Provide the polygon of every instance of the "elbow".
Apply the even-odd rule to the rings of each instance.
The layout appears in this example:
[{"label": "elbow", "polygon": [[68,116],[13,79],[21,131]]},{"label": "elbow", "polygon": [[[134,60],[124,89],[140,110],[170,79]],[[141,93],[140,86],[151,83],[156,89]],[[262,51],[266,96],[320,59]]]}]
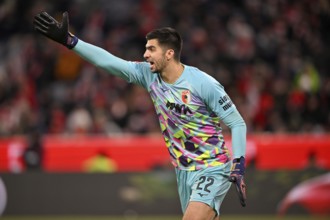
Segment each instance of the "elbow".
[{"label": "elbow", "polygon": [[245,129],[246,131],[246,127],[247,127],[245,122],[242,117],[237,117],[237,119],[233,121],[232,122],[227,124],[227,126],[231,129],[238,128],[238,127],[242,129]]},{"label": "elbow", "polygon": [[236,129],[236,128],[242,130],[240,131],[244,131],[245,134],[247,130],[247,128],[246,124],[243,120],[241,121],[240,121],[230,126],[230,128],[231,130]]}]

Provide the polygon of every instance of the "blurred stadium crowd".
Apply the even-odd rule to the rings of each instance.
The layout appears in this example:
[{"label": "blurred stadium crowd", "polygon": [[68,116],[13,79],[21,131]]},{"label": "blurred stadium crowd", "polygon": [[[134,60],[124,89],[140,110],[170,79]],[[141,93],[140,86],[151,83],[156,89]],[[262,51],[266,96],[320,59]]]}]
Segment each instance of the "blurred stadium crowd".
[{"label": "blurred stadium crowd", "polygon": [[49,1],[35,0],[24,1],[14,0],[0,0],[0,136],[5,136],[28,133],[32,128],[36,128],[44,134],[104,134],[108,135],[126,133],[148,134],[159,131],[158,124],[150,98],[144,89],[127,83],[96,68],[81,59],[67,49],[35,33],[32,24],[33,16],[43,10],[60,19],[63,11],[69,11],[72,32],[85,41],[95,44],[124,59],[142,61],[145,43],[145,34],[152,29],[163,26],[172,26],[182,34],[184,42],[182,62],[188,65],[196,66],[213,76],[223,84],[246,121],[249,132],[330,132],[330,3],[326,0],[248,0],[244,1],[234,0],[229,1],[219,0],[92,0],[53,0]]}]

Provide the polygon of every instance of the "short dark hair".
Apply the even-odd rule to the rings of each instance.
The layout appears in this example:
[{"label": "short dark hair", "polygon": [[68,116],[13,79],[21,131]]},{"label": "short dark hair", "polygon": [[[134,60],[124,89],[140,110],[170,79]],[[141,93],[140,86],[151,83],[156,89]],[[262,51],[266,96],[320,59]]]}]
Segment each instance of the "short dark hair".
[{"label": "short dark hair", "polygon": [[146,39],[149,40],[153,39],[157,39],[160,45],[161,46],[165,47],[168,49],[173,49],[174,51],[174,56],[175,60],[180,61],[180,59],[183,41],[179,33],[174,29],[170,27],[165,27],[163,28],[156,29],[150,32],[146,35]]}]

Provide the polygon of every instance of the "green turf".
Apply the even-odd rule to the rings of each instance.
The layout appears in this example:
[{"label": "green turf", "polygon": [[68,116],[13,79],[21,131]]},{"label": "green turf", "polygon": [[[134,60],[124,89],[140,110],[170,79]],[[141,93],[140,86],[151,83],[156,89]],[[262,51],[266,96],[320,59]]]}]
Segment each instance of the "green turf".
[{"label": "green turf", "polygon": [[[2,216],[0,220],[179,220],[182,218],[179,216],[129,216],[125,217],[121,216],[116,217],[112,216]],[[330,216],[319,217],[301,216],[296,216],[292,215],[284,217],[273,216],[265,215],[246,215],[248,216],[240,215],[238,216],[226,215],[221,216],[221,220],[326,220],[330,219]]]}]

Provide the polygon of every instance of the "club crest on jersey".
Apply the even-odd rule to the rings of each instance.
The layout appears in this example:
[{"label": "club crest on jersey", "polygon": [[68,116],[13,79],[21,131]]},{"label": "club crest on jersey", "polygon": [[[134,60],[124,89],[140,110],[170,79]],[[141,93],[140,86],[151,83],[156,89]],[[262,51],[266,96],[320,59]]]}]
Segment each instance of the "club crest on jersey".
[{"label": "club crest on jersey", "polygon": [[185,90],[181,92],[181,96],[182,100],[185,104],[189,104],[191,100],[191,95],[189,90]]}]

